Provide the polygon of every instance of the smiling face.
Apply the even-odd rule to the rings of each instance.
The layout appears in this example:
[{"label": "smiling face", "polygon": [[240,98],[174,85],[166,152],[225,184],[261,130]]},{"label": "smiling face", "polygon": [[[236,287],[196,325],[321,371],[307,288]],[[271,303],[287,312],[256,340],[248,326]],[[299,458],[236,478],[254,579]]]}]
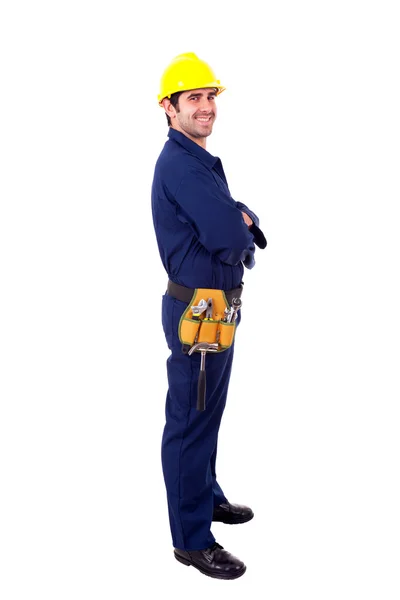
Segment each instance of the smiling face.
[{"label": "smiling face", "polygon": [[212,132],[212,128],[217,115],[216,98],[216,90],[212,88],[199,89],[182,92],[179,97],[178,104],[175,109],[167,97],[163,101],[163,105],[166,112],[171,120],[171,126],[185,135],[204,148],[206,147],[206,139]]}]

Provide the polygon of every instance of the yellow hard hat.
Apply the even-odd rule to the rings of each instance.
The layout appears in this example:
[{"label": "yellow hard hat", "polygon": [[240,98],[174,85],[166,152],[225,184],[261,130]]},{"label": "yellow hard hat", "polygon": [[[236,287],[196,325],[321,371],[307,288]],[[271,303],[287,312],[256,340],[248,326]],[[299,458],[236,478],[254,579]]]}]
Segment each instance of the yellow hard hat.
[{"label": "yellow hard hat", "polygon": [[217,88],[217,96],[226,89],[221,85],[220,80],[217,80],[213,71],[209,65],[198,57],[195,53],[185,53],[175,57],[162,75],[160,86],[160,92],[158,96],[158,101],[160,105],[163,99],[170,96],[176,92],[202,88]]}]

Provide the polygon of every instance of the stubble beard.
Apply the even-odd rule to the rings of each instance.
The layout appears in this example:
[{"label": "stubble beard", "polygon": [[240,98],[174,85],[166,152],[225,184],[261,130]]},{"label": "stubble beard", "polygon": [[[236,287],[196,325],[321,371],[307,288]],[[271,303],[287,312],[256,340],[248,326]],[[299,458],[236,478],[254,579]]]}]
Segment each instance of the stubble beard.
[{"label": "stubble beard", "polygon": [[180,123],[181,128],[189,135],[194,138],[199,139],[207,137],[211,135],[215,119],[215,115],[211,115],[211,119],[209,123],[207,128],[201,126],[196,123],[195,117],[183,120]]}]

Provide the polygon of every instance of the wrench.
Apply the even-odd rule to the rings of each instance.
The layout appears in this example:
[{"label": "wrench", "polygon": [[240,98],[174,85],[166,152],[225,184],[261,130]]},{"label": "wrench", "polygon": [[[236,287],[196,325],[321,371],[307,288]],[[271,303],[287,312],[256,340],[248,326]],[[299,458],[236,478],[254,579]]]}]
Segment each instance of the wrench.
[{"label": "wrench", "polygon": [[237,318],[237,313],[240,308],[241,308],[242,304],[242,302],[240,298],[233,298],[232,301],[232,312],[230,320],[230,322],[234,322]]},{"label": "wrench", "polygon": [[208,306],[207,302],[203,299],[202,298],[197,306],[191,306],[192,312],[192,318],[195,320],[199,320],[199,316],[206,310]]}]

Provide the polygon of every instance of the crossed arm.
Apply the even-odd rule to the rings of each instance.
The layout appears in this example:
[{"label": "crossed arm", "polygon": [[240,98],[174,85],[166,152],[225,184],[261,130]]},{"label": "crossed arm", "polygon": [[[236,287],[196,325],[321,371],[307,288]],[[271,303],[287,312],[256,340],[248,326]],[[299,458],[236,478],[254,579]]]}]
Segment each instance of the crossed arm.
[{"label": "crossed arm", "polygon": [[[257,216],[245,205],[234,200],[218,188],[206,170],[197,168],[190,168],[185,174],[174,194],[177,204],[177,216],[181,221],[189,224],[202,244],[209,252],[218,256],[222,262],[233,265],[242,262],[248,268],[252,268],[254,264],[255,243],[261,248],[265,248],[266,242],[264,235],[258,227],[259,221]],[[243,223],[248,226],[243,228]]]},{"label": "crossed arm", "polygon": [[[259,227],[259,219],[247,206],[240,202],[236,202],[236,206],[241,210],[244,221],[248,227],[253,236],[255,244],[261,249],[264,249],[267,245],[267,241],[263,233]],[[246,208],[246,212],[242,210]]]}]

